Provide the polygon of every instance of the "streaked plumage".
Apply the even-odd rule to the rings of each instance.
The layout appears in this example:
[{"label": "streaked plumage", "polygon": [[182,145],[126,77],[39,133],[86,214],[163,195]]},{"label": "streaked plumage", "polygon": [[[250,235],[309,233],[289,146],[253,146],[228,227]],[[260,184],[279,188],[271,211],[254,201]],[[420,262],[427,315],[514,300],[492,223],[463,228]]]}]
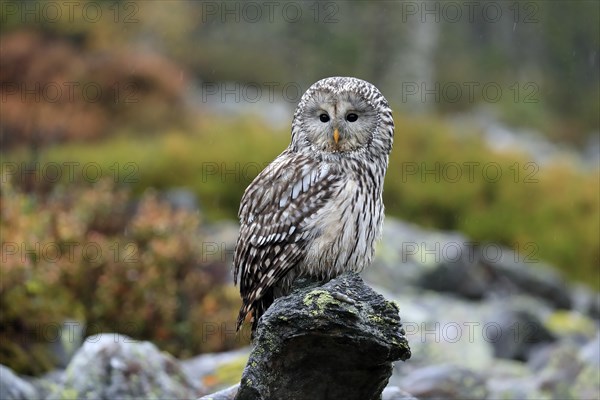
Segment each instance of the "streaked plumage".
[{"label": "streaked plumage", "polygon": [[382,94],[370,83],[354,78],[334,77],[321,80],[312,85],[302,97],[294,115],[291,143],[247,188],[241,201],[239,215],[241,226],[234,256],[234,280],[240,279],[240,291],[243,303],[238,318],[237,329],[250,311],[253,315],[253,331],[258,320],[275,298],[288,293],[294,279],[301,275],[310,275],[326,281],[346,271],[360,271],[372,262],[375,240],[380,236],[383,220],[382,188],[392,146],[394,129],[391,109]]}]

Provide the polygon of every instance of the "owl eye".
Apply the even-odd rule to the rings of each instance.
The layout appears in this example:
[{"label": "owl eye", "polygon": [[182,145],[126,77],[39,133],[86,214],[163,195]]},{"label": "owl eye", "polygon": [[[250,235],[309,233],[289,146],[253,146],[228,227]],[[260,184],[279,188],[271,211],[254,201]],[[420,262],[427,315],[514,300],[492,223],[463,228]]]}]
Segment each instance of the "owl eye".
[{"label": "owl eye", "polygon": [[346,116],[346,120],[349,122],[353,122],[357,121],[358,117],[358,115],[354,113],[350,113]]},{"label": "owl eye", "polygon": [[319,118],[321,122],[325,123],[329,121],[330,119],[329,115],[325,113],[321,113],[323,114],[320,114]]}]

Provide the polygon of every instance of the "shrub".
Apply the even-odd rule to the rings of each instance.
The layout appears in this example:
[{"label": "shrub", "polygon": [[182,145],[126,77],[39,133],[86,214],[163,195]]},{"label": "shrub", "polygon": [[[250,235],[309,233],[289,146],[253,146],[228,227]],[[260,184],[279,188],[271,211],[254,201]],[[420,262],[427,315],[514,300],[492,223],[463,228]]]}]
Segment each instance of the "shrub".
[{"label": "shrub", "polygon": [[66,320],[80,321],[87,326],[86,336],[101,332],[117,332],[154,342],[161,348],[181,357],[231,348],[244,341],[231,333],[239,297],[227,278],[229,269],[222,252],[214,256],[205,252],[206,244],[211,244],[200,223],[200,215],[174,209],[160,201],[153,191],[144,192],[137,204],[132,203],[129,192],[104,179],[91,187],[57,185],[47,197],[24,193],[7,183],[2,184],[2,258],[0,293],[2,311],[0,315],[0,362],[22,373],[37,374],[52,368],[55,364],[46,333],[49,326],[58,326]]}]

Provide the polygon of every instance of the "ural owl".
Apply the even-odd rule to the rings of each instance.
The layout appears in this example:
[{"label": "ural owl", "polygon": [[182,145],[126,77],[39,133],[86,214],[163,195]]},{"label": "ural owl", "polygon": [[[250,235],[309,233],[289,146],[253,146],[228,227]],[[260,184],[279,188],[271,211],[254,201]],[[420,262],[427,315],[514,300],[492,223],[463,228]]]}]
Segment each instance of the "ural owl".
[{"label": "ural owl", "polygon": [[234,283],[240,278],[240,291],[243,302],[237,321],[238,330],[250,311],[253,316],[253,332],[260,317],[276,298],[289,293],[293,280],[299,276],[311,276],[323,280],[329,280],[346,271],[360,271],[372,262],[375,240],[380,236],[384,215],[382,196],[383,183],[393,142],[394,126],[391,110],[385,98],[375,86],[360,79],[348,77],[331,77],[316,82],[303,95],[294,114],[290,145],[249,184],[242,198],[239,211],[241,226],[234,256]]}]

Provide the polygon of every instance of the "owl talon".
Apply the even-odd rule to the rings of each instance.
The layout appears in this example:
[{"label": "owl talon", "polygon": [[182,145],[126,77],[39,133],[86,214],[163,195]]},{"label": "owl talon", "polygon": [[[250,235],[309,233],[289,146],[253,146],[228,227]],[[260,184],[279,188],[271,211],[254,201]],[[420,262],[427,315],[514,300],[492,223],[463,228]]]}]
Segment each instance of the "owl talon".
[{"label": "owl talon", "polygon": [[333,298],[337,300],[351,305],[355,305],[356,303],[356,301],[348,296],[342,293],[336,292],[331,293],[331,295]]}]

